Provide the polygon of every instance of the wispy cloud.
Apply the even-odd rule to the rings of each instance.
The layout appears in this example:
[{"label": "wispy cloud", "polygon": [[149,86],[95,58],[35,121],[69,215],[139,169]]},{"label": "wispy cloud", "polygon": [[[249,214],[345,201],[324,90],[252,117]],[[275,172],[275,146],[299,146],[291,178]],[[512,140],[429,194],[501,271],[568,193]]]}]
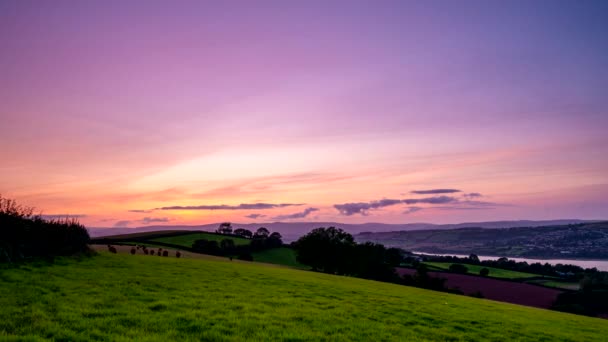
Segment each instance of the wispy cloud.
[{"label": "wispy cloud", "polygon": [[414,207],[408,207],[407,210],[404,211],[403,214],[409,214],[425,209],[421,207],[412,206]]},{"label": "wispy cloud", "polygon": [[84,214],[49,214],[47,215],[39,215],[44,219],[49,220],[68,219],[73,219],[84,218],[88,216]]},{"label": "wispy cloud", "polygon": [[150,213],[154,211],[152,210],[148,210],[138,209],[134,209],[132,210],[128,210],[128,212],[137,213]]},{"label": "wispy cloud", "polygon": [[144,223],[142,224],[158,223],[169,222],[170,220],[169,218],[165,217],[144,217],[140,222]]},{"label": "wispy cloud", "polygon": [[[338,210],[340,214],[347,216],[356,215],[354,214],[368,215],[370,210],[380,209],[381,208],[401,204],[413,205],[416,204],[441,205],[450,204],[460,204],[466,206],[475,205],[484,206],[486,202],[472,201],[462,201],[455,197],[449,196],[436,196],[432,197],[399,199],[384,199],[376,201],[347,203],[333,205]],[[411,213],[424,209],[420,207],[410,207],[405,213]]]},{"label": "wispy cloud", "polygon": [[247,215],[244,217],[252,219],[256,219],[264,217],[266,217],[266,215],[260,214],[258,213],[255,213]]},{"label": "wispy cloud", "polygon": [[169,206],[165,207],[155,208],[155,210],[258,210],[278,208],[292,206],[300,206],[304,203],[297,204],[289,203],[271,204],[273,203],[243,203],[238,205],[210,205],[188,206]]},{"label": "wispy cloud", "polygon": [[470,200],[476,198],[482,197],[483,196],[479,193],[475,192],[471,193],[466,193],[462,195],[462,196],[468,200]]},{"label": "wispy cloud", "polygon": [[283,215],[279,215],[272,218],[275,220],[286,220],[302,218],[306,217],[311,213],[319,210],[318,208],[314,208],[310,207],[312,208],[306,208],[304,211],[291,214]]},{"label": "wispy cloud", "polygon": [[128,220],[119,220],[121,221],[117,221],[114,225],[114,227],[126,227],[132,223],[132,221]]},{"label": "wispy cloud", "polygon": [[458,201],[458,199],[453,197],[447,196],[439,196],[435,197],[431,197],[415,199],[406,199],[402,200],[402,202],[409,205],[414,204],[442,204],[454,202]]},{"label": "wispy cloud", "polygon": [[445,194],[456,193],[461,192],[461,190],[455,189],[430,189],[428,190],[415,190],[410,192],[413,194]]},{"label": "wispy cloud", "polygon": [[367,202],[361,202],[338,204],[334,205],[341,215],[350,216],[356,214],[367,215],[370,210],[394,205],[402,203],[402,200],[396,199],[382,199],[382,200]]}]

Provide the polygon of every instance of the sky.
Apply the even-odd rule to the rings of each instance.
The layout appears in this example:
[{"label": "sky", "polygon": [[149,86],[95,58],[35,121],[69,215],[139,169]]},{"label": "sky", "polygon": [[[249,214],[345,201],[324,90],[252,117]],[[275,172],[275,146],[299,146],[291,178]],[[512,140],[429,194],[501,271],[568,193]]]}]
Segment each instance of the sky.
[{"label": "sky", "polygon": [[608,2],[602,1],[189,1],[20,1],[0,0],[0,194],[37,208],[46,217],[76,217],[87,226],[120,227],[237,222],[311,221],[408,223],[415,222],[446,223],[520,219],[608,219]]}]

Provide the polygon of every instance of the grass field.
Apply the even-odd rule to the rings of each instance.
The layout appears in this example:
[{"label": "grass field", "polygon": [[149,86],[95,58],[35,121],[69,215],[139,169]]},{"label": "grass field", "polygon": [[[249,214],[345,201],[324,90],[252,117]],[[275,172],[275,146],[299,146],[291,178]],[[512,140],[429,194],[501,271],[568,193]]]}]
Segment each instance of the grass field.
[{"label": "grass field", "polygon": [[279,248],[275,248],[258,252],[252,254],[254,261],[274,264],[278,264],[298,268],[305,269],[309,269],[311,268],[296,261],[296,253],[293,249],[285,247],[281,247]]},{"label": "grass field", "polygon": [[[468,274],[474,274],[479,275],[479,271],[483,268],[487,268],[489,271],[489,277],[512,279],[524,278],[537,277],[541,277],[541,275],[528,273],[496,268],[482,266],[478,265],[464,264],[468,269]],[[442,270],[448,270],[452,263],[446,262],[425,262],[426,265],[430,266],[435,269]]]},{"label": "grass field", "polygon": [[204,239],[212,241],[217,241],[218,243],[222,240],[226,239],[230,239],[234,241],[235,245],[245,245],[250,243],[250,240],[244,238],[229,236],[224,236],[216,234],[206,233],[202,232],[193,233],[184,235],[170,236],[151,239],[148,241],[152,242],[161,242],[190,248],[194,242],[199,239]]},{"label": "grass field", "polygon": [[82,341],[101,340],[124,341],[189,341],[210,340],[219,341],[270,340],[297,341],[348,340],[381,341],[444,340],[455,341],[488,340],[600,341],[608,337],[608,325],[605,320],[513,305],[390,284],[246,262],[198,259],[157,258],[146,256],[102,253],[95,257],[79,261],[63,259],[53,265],[25,266],[0,271],[0,340],[59,340]]},{"label": "grass field", "polygon": [[577,282],[554,281],[552,280],[536,280],[534,281],[530,281],[530,283],[542,284],[542,285],[550,287],[573,290],[579,290],[581,285]]}]

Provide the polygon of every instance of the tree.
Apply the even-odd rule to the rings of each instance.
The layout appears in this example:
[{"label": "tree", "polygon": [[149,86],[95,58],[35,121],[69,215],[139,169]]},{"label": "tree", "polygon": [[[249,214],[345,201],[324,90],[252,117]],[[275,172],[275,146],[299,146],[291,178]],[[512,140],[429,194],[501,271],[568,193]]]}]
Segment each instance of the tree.
[{"label": "tree", "polygon": [[452,264],[449,266],[449,270],[452,272],[456,273],[460,273],[464,274],[468,272],[468,268],[464,265],[462,264]]},{"label": "tree", "polygon": [[221,250],[219,246],[217,241],[204,239],[195,240],[192,246],[193,251],[200,253],[214,255],[221,255]]},{"label": "tree", "polygon": [[482,268],[481,270],[480,268],[479,274],[484,277],[489,275],[489,269],[487,268]]},{"label": "tree", "polygon": [[268,229],[264,227],[261,227],[257,229],[255,235],[254,233],[254,238],[256,237],[260,238],[264,238],[264,239],[268,237],[270,233]]},{"label": "tree", "polygon": [[475,254],[470,254],[469,259],[472,262],[476,264],[478,264],[480,261],[479,257]]},{"label": "tree", "polygon": [[232,232],[232,227],[230,222],[223,222],[225,223],[221,223],[216,231],[217,233],[222,234],[231,234]]},{"label": "tree", "polygon": [[282,242],[282,238],[281,234],[277,232],[273,232],[266,240],[266,247],[269,248],[274,248],[281,247],[283,243]]},{"label": "tree", "polygon": [[297,260],[302,263],[309,265],[315,270],[321,270],[328,273],[339,273],[343,274],[349,269],[350,256],[355,245],[353,237],[349,234],[341,229],[333,227],[326,228],[322,227],[313,230],[296,241],[294,246],[298,253]]},{"label": "tree", "polygon": [[241,228],[237,228],[239,229],[234,230],[233,234],[241,236],[245,238],[252,238],[253,234],[250,230],[245,229]]},{"label": "tree", "polygon": [[235,244],[233,240],[231,239],[222,239],[220,243],[220,247],[223,254],[233,254],[235,249]]}]

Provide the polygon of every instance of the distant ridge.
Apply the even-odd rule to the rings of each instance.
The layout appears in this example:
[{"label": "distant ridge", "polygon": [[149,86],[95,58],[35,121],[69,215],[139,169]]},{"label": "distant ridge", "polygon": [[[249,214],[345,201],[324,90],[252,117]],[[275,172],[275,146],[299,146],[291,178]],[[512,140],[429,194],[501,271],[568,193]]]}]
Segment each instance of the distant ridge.
[{"label": "distant ridge", "polygon": [[[599,222],[599,220],[560,219],[558,220],[525,220],[503,221],[475,222],[470,222],[451,224],[412,223],[402,224],[368,223],[358,224],[348,224],[336,222],[273,222],[251,223],[232,223],[234,228],[242,228],[253,230],[263,226],[267,228],[271,231],[276,231],[282,234],[286,242],[293,241],[315,228],[333,226],[341,228],[352,234],[356,234],[364,232],[386,232],[419,230],[436,229],[451,229],[472,227],[493,229],[500,228],[525,227],[538,227],[542,226],[576,224],[581,223]],[[91,237],[98,237],[121,234],[167,230],[193,230],[214,231],[218,227],[220,223],[213,223],[202,225],[177,225],[147,226],[132,228],[113,228],[95,227],[87,228]]]}]

